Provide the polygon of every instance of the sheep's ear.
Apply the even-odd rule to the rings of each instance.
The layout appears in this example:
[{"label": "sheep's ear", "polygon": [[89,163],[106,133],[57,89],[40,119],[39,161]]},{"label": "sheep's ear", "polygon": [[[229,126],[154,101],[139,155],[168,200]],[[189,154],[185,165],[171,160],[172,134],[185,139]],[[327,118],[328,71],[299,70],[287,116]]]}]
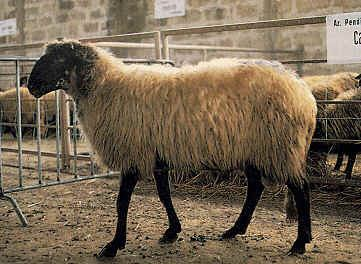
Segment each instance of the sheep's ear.
[{"label": "sheep's ear", "polygon": [[52,42],[48,44],[47,44],[45,52],[47,54],[54,54],[52,53],[61,54],[63,52],[64,48],[64,44],[63,42],[55,41],[53,42]]},{"label": "sheep's ear", "polygon": [[48,44],[47,44],[45,53],[48,53],[46,54],[57,52],[55,53],[61,54],[63,53],[68,54],[69,51],[72,51],[76,49],[77,45],[79,45],[80,44],[75,41],[66,41],[62,40],[60,41],[56,40],[58,41],[51,42]]}]

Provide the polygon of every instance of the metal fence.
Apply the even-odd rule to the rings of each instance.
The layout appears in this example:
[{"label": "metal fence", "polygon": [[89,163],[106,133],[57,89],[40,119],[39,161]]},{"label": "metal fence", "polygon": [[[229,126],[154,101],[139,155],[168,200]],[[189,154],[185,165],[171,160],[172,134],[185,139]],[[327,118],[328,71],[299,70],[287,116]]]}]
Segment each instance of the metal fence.
[{"label": "metal fence", "polygon": [[[56,129],[55,143],[56,147],[56,152],[42,151],[41,129],[47,126],[41,123],[41,99],[36,100],[36,139],[36,150],[23,149],[22,132],[20,85],[20,62],[34,62],[37,58],[26,58],[15,57],[11,58],[0,58],[0,61],[7,61],[12,63],[16,73],[17,109],[17,118],[16,122],[17,134],[17,148],[11,148],[3,146],[3,139],[0,135],[0,198],[10,201],[24,226],[27,222],[18,205],[10,194],[16,192],[81,181],[119,174],[115,172],[96,173],[91,168],[87,175],[79,175],[78,170],[78,162],[87,161],[94,167],[92,155],[79,154],[77,138],[76,106],[73,104],[73,125],[69,125],[69,112],[68,107],[69,101],[63,92],[56,92],[56,120],[55,125],[47,127]],[[129,63],[170,63],[170,49],[201,50],[204,54],[204,60],[206,56],[206,52],[212,50],[239,52],[276,53],[286,53],[293,54],[296,58],[282,62],[286,64],[298,64],[298,70],[302,73],[302,65],[306,63],[326,63],[326,58],[305,59],[301,50],[265,50],[231,47],[217,47],[202,45],[182,45],[169,43],[169,36],[184,35],[255,29],[266,29],[317,24],[325,24],[326,20],[325,16],[303,18],[274,20],[246,23],[175,29],[101,37],[79,39],[83,42],[95,42],[98,46],[113,47],[120,47],[147,49],[154,49],[154,60],[128,60]],[[10,188],[4,184],[4,161],[3,156],[4,152],[17,154],[17,185]],[[37,182],[33,184],[24,184],[24,177],[23,173],[24,169],[23,155],[35,155],[37,159],[37,166],[32,168],[37,172]],[[44,157],[51,157],[56,159],[55,179],[44,179],[42,161]],[[45,43],[34,43],[23,45],[14,45],[6,47],[0,46],[0,50],[8,50],[30,48],[39,48]],[[361,144],[361,140],[331,139],[315,139],[327,143],[340,143]],[[338,182],[340,184],[361,186],[360,181],[350,180]],[[151,39],[154,43],[123,43],[127,41],[145,39]],[[342,103],[332,100],[323,100],[318,103],[327,104]],[[333,182],[333,179],[322,179],[322,182]],[[62,178],[65,171],[71,178]],[[361,103],[356,101],[346,103]],[[320,179],[310,179],[316,181]]]}]

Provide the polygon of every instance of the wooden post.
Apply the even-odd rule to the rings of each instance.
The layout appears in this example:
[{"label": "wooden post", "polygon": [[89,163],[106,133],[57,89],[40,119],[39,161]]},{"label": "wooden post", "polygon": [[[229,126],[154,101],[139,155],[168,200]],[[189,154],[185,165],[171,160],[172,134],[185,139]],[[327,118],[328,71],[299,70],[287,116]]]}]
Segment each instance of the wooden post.
[{"label": "wooden post", "polygon": [[63,90],[59,90],[60,94],[60,121],[61,141],[61,145],[62,169],[66,171],[70,168],[70,135],[68,127],[69,127],[69,107],[67,101],[67,96]]}]

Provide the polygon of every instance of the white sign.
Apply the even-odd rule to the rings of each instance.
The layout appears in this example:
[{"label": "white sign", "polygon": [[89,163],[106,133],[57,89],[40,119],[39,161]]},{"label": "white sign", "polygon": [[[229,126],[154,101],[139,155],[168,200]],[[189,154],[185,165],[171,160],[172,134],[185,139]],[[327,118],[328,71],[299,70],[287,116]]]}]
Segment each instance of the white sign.
[{"label": "white sign", "polygon": [[155,0],[155,18],[157,19],[173,17],[178,16],[184,16],[185,14],[185,0]]},{"label": "white sign", "polygon": [[361,63],[361,12],[355,12],[353,13],[349,13],[330,15],[326,17],[327,33],[327,62],[331,64]]},{"label": "white sign", "polygon": [[16,24],[16,20],[14,17],[13,19],[1,20],[0,21],[0,36],[4,36],[17,34],[16,33],[17,29]]}]

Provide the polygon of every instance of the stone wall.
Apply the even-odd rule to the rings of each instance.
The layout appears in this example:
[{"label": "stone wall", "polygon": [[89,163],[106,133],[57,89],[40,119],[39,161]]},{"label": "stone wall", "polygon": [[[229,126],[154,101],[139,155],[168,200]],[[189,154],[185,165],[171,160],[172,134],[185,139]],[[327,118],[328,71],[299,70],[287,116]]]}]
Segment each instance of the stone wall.
[{"label": "stone wall", "polygon": [[[154,19],[154,0],[135,0],[131,1],[119,0],[1,0],[0,20],[17,17],[18,29],[18,34],[14,36],[0,37],[0,44],[13,43],[27,43],[52,40],[58,37],[77,38],[157,30],[162,29],[263,20],[268,19],[287,18],[357,11],[361,11],[361,2],[357,0],[338,0],[322,1],[300,0],[246,0],[242,1],[226,0],[186,0],[186,16],[163,19]],[[217,45],[245,47],[271,50],[276,49],[288,49],[295,50],[304,46],[304,58],[326,58],[326,35],[324,26],[310,26],[265,30],[253,30],[234,32],[228,32],[174,37],[170,39],[170,43]],[[258,57],[278,59],[295,58],[294,55],[248,53],[220,52],[207,52],[207,59],[221,56]],[[313,73],[328,73],[343,70],[358,70],[359,65],[346,65],[332,66],[324,65],[305,65],[304,70],[306,74]],[[192,63],[204,59],[204,53],[197,51],[173,51],[170,56],[179,64]],[[154,53],[150,51],[118,50],[112,49],[120,57],[153,57]],[[42,49],[9,51],[7,53],[13,55],[40,55]],[[0,51],[0,55],[6,54]]]},{"label": "stone wall", "polygon": [[[108,12],[108,1],[104,0],[5,0],[1,0],[0,16],[0,20],[12,18],[17,18],[18,34],[13,36],[0,37],[0,45],[8,43],[10,44],[17,43],[30,43],[44,41],[53,40],[59,37],[74,38],[93,36],[100,36],[108,34],[107,16]],[[8,63],[0,69],[0,89],[4,87],[14,86],[15,80],[14,76],[8,75],[1,75],[5,73],[12,73],[16,70]],[[38,56],[42,53],[42,48],[37,49],[17,50],[12,51],[0,52],[0,55],[17,55]],[[28,72],[24,69],[23,76]],[[28,67],[20,67],[26,69]]]}]

